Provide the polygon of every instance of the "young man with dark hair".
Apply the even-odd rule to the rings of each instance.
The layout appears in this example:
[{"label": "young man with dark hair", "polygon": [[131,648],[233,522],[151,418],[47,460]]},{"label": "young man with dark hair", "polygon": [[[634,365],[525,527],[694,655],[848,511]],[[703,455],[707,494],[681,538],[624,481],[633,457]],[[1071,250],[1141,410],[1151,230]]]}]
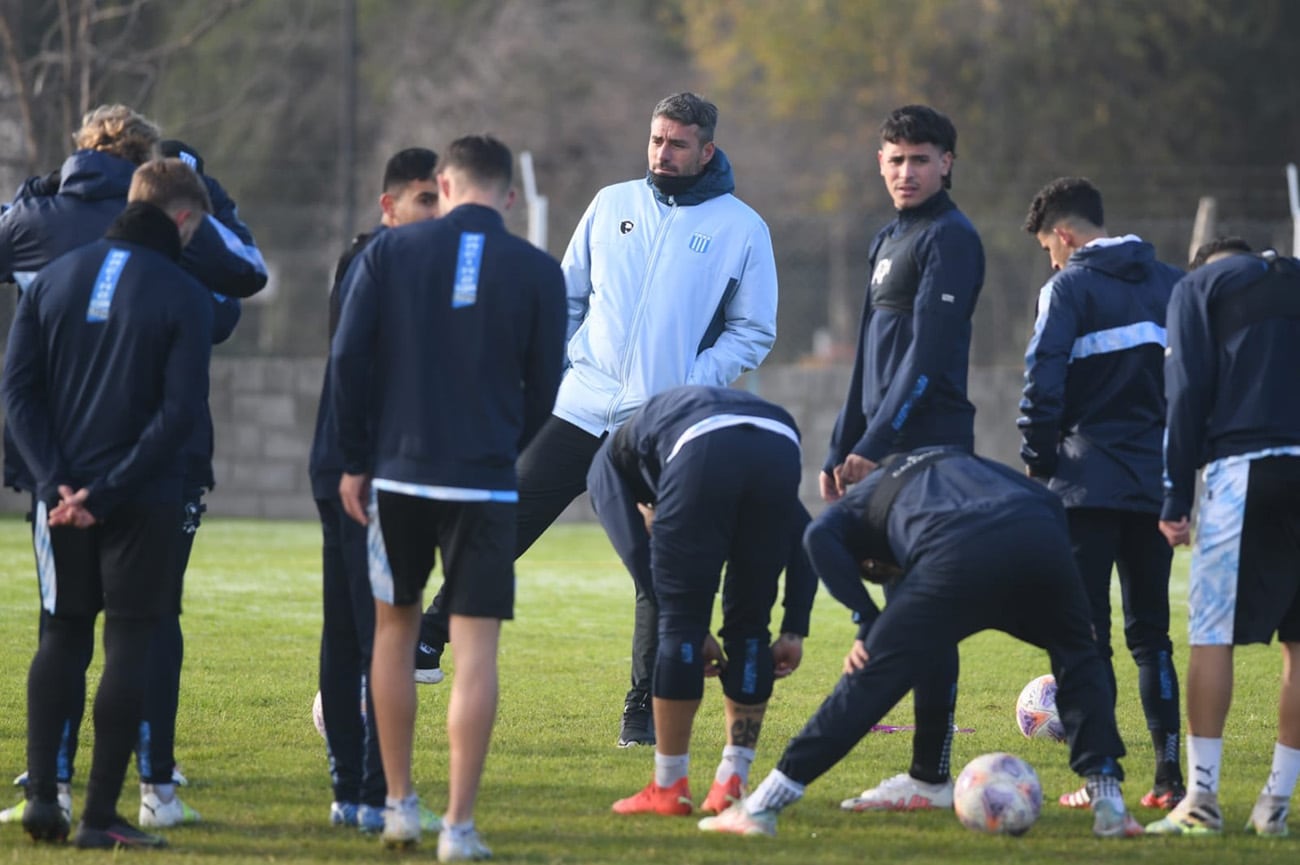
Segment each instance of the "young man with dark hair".
[{"label": "young man with dark hair", "polygon": [[1300,499],[1300,401],[1296,400],[1295,371],[1300,368],[1300,261],[1269,252],[1261,255],[1225,249],[1175,284],[1169,307],[1165,383],[1168,405],[1164,498],[1159,527],[1171,546],[1191,543],[1191,515],[1198,467],[1205,466],[1189,583],[1189,662],[1186,680],[1188,725],[1187,756],[1192,786],[1183,802],[1164,819],[1147,827],[1149,834],[1218,835],[1223,824],[1218,795],[1225,726],[1232,695],[1234,646],[1280,640],[1283,656],[1277,738],[1270,772],[1245,829],[1263,835],[1286,836],[1288,811],[1300,771]]},{"label": "young man with dark hair", "polygon": [[[684,384],[727,386],[760,363],[773,345],[776,331],[777,277],[769,230],[759,215],[734,195],[735,181],[727,156],[713,141],[719,114],[715,105],[692,92],[665,96],[652,111],[645,178],[607,186],[598,192],[575,230],[562,262],[568,291],[567,366],[552,416],[520,458],[518,555],[522,555],[586,487],[586,475],[601,442],[653,394]],[[618,746],[653,745],[655,741],[651,703],[651,672],[655,663],[657,611],[653,595],[637,585],[630,688],[625,695]]]},{"label": "young man with dark hair", "polygon": [[6,355],[3,394],[13,437],[35,482],[34,539],[46,621],[28,681],[28,801],[21,821],[35,840],[62,840],[69,834],[69,817],[57,800],[62,733],[69,717],[79,717],[85,692],[85,669],[98,612],[103,609],[105,664],[94,706],[95,744],[84,812],[75,837],[78,847],[162,846],[162,839],[134,829],[115,810],[143,709],[148,655],[159,620],[179,614],[178,523],[182,518],[186,443],[205,412],[213,314],[207,290],[178,266],[181,251],[212,206],[202,182],[186,164],[174,159],[144,164],[134,175],[125,208],[101,240],[61,257],[38,272],[20,299]]},{"label": "young man with dark hair", "polygon": [[[323,609],[319,682],[333,795],[330,811],[331,825],[355,826],[368,833],[382,831],[386,787],[368,678],[374,634],[374,605],[367,568],[366,530],[344,513],[338,491],[343,464],[330,397],[331,375],[326,366],[309,465],[313,493],[321,520]],[[334,338],[341,304],[340,289],[350,265],[370,241],[386,230],[437,216],[437,154],[425,148],[407,148],[390,157],[385,168],[380,199],[381,223],[374,231],[358,235],[338,261],[329,298],[329,337]],[[436,815],[422,810],[422,827],[432,832],[438,826]],[[365,695],[367,712],[359,711],[358,693]]]},{"label": "young man with dark hair", "polygon": [[[882,123],[878,167],[898,215],[873,239],[868,258],[870,276],[851,383],[831,437],[829,453],[819,480],[823,499],[836,502],[850,486],[866,478],[887,455],[924,446],[949,445],[973,451],[975,410],[966,394],[972,316],[984,277],[984,255],[978,234],[949,196],[957,136],[949,118],[928,106],[910,105],[895,109]],[[952,804],[950,755],[959,661],[954,645],[941,664],[913,684],[916,725],[912,766],[907,773],[896,775],[842,803],[843,809],[857,811],[949,808]]]},{"label": "young man with dark hair", "polygon": [[[689,815],[693,806],[688,780],[690,735],[708,675],[719,677],[724,695],[727,743],[702,810],[717,814],[744,795],[773,681],[797,669],[817,584],[810,569],[798,573],[806,582],[788,588],[785,616],[778,639],[770,643],[769,621],[781,569],[790,556],[791,525],[805,526],[809,519],[798,499],[800,452],[798,428],[786,410],[739,389],[683,385],[653,396],[601,445],[588,475],[588,488],[601,523],[635,581],[657,598],[658,649],[653,676],[656,741],[653,779],[641,792],[613,804],[615,814]],[[710,620],[723,566],[721,648],[710,634]]]},{"label": "young man with dark hair", "polygon": [[[1134,235],[1111,237],[1106,231],[1101,193],[1085,178],[1062,177],[1044,186],[1032,200],[1024,226],[1048,254],[1055,274],[1041,289],[1035,326],[1026,353],[1025,384],[1017,423],[1022,437],[1021,455],[1030,476],[1044,481],[1065,506],[1074,554],[1089,601],[1093,625],[1113,693],[1117,690],[1112,662],[1110,589],[1112,568],[1118,571],[1124,612],[1126,643],[1139,671],[1139,691],[1155,755],[1154,784],[1141,801],[1145,807],[1171,809],[1185,794],[1181,764],[1178,684],[1169,635],[1169,579],[1172,554],[1156,526],[1161,499],[1161,451],[1164,432],[1164,385],[1165,313],[1172,288],[1183,272],[1156,259],[1153,247]],[[1059,797],[1064,807],[1087,807],[1089,791],[1085,787]]]},{"label": "young man with dark hair", "polygon": [[[1125,808],[1121,790],[1123,749],[1103,666],[1091,633],[1082,586],[1070,555],[1068,536],[1059,499],[1042,487],[999,464],[950,448],[928,448],[890,457],[811,523],[804,542],[816,573],[831,594],[853,612],[858,629],[837,686],[786,749],[776,767],[749,796],[720,815],[700,821],[701,830],[744,835],[775,835],[778,812],[802,798],[807,785],[838,763],[911,688],[920,670],[941,666],[960,640],[986,629],[997,629],[1046,650],[1058,682],[1058,705],[1070,742],[1070,767],[1087,779],[1094,815],[1093,834],[1102,837],[1141,836],[1142,828]],[[893,594],[883,611],[878,610],[862,580],[892,584]]]},{"label": "young man with dark hair", "polygon": [[474,827],[474,808],[497,705],[497,650],[501,621],[513,617],[517,455],[550,414],[564,361],[564,299],[562,270],[552,258],[506,231],[502,214],[513,199],[511,151],[492,137],[470,136],[451,143],[438,177],[445,216],[385,231],[368,246],[347,273],[340,324],[331,349],[332,393],[344,463],[338,494],[346,514],[369,528],[369,565],[376,617],[371,683],[388,792],[382,840],[391,847],[417,843],[421,832],[419,804],[410,775],[415,706],[414,657],[419,632],[421,594],[440,549],[443,555],[444,588],[458,670],[448,707],[449,801],[437,848],[440,862],[490,857]]}]

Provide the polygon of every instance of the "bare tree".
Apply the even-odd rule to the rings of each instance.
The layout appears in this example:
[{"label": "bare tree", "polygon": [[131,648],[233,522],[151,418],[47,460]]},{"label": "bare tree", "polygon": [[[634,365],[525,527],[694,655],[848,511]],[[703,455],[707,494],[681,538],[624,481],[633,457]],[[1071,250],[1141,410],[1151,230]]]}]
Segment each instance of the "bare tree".
[{"label": "bare tree", "polygon": [[28,171],[43,169],[62,156],[68,140],[84,114],[111,93],[118,100],[138,105],[146,102],[156,83],[161,66],[172,56],[190,49],[232,12],[249,4],[250,0],[217,0],[185,4],[183,10],[159,0],[3,0],[0,4],[0,47],[4,52],[3,74],[8,78],[21,129],[24,162]]}]

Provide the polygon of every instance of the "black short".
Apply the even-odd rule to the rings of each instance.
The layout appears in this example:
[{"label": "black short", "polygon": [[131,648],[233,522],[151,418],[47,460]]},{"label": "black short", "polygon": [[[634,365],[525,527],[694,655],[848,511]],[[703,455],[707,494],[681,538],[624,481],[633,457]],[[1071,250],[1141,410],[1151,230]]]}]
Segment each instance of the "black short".
[{"label": "black short", "polygon": [[395,605],[417,604],[436,561],[437,550],[442,549],[446,608],[450,614],[487,618],[513,619],[514,577],[517,508],[516,503],[444,501],[379,490],[377,496],[376,528],[383,542],[378,545],[372,531],[370,568],[372,591],[377,599]]},{"label": "black short", "polygon": [[53,615],[63,617],[92,617],[102,609],[108,616],[124,618],[151,618],[179,614],[179,575],[177,565],[182,534],[177,530],[184,515],[181,502],[162,504],[127,504],[117,507],[107,519],[89,528],[50,527],[48,537],[52,557],[42,557],[42,531],[34,532],[43,605]]}]

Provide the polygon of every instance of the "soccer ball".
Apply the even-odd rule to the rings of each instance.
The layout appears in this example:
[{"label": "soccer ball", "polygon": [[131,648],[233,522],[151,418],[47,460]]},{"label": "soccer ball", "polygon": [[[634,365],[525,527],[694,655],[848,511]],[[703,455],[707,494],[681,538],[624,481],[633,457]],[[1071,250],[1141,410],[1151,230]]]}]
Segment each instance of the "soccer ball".
[{"label": "soccer ball", "polygon": [[1042,803],[1041,785],[1032,767],[1016,756],[1005,753],[990,753],[978,757],[967,764],[956,780],[954,790],[954,809],[960,822],[969,829],[994,834],[1021,835],[1028,831],[1040,814]]},{"label": "soccer ball", "polygon": [[1056,703],[1057,685],[1053,675],[1047,674],[1034,679],[1023,688],[1017,700],[1016,711],[1016,722],[1019,730],[1027,738],[1049,739],[1055,741],[1064,742],[1066,738],[1065,730],[1058,713]]},{"label": "soccer ball", "polygon": [[315,728],[322,737],[326,737],[326,732],[325,721],[323,713],[322,697],[319,690],[315,696],[312,705],[312,717]]}]

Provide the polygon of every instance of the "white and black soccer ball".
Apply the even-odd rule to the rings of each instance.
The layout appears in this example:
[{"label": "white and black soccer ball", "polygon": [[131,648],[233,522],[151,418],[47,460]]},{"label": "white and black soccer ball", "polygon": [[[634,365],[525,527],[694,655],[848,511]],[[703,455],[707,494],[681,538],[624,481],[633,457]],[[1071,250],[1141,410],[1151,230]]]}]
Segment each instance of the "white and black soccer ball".
[{"label": "white and black soccer ball", "polygon": [[1042,788],[1036,773],[1028,763],[1011,754],[998,752],[979,756],[966,765],[956,780],[954,788],[954,810],[961,823],[969,829],[992,834],[1022,835],[1029,830],[1040,814],[1042,805]]},{"label": "white and black soccer ball", "polygon": [[1058,712],[1056,702],[1057,683],[1053,675],[1047,674],[1031,680],[1022,690],[1017,700],[1016,709],[1016,721],[1018,729],[1026,738],[1037,739],[1047,739],[1063,743],[1066,739],[1065,729]]}]

